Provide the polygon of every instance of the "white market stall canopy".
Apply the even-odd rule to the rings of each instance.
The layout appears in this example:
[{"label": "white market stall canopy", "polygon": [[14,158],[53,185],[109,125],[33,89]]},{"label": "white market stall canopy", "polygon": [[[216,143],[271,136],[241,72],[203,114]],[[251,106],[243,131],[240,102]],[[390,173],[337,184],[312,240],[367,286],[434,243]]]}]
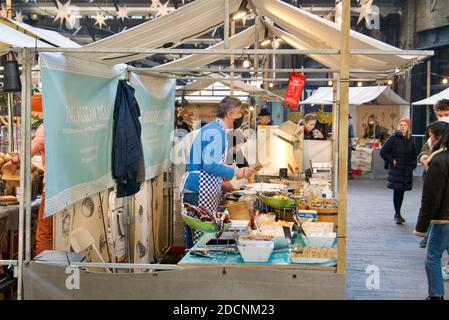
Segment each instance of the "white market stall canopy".
[{"label": "white market stall canopy", "polygon": [[[216,28],[224,23],[225,4],[224,0],[196,0],[163,16],[120,33],[85,46],[86,49],[131,48],[168,48],[176,46]],[[340,47],[341,26],[301,9],[278,0],[270,0],[258,1],[250,0],[249,5],[257,16],[261,17],[263,26],[267,27],[272,33],[282,39],[292,47],[298,49],[336,49]],[[376,78],[382,78],[389,74],[393,74],[399,68],[409,68],[418,62],[422,57],[405,55],[403,50],[399,49],[355,31],[350,32],[350,48],[397,51],[397,55],[353,55],[351,59],[351,75],[358,75],[357,72],[366,71],[377,73]],[[84,59],[109,64],[125,63],[148,57],[151,53],[106,53],[73,53],[69,54]],[[224,57],[220,55],[213,55],[207,56],[192,55],[164,65],[158,66],[160,70],[170,67],[186,68],[206,65]],[[230,38],[230,48],[246,48],[254,44],[256,39],[254,31],[250,28]],[[319,55],[313,54],[309,56],[332,69],[339,69],[339,60],[338,55]],[[237,12],[242,0],[230,0],[230,13]],[[210,48],[224,48],[222,42]]]},{"label": "white market stall canopy", "polygon": [[[5,24],[0,23],[0,47],[3,48],[15,47],[24,48],[37,47],[35,46],[42,47],[51,47],[51,46],[39,40],[25,34],[10,27]],[[7,54],[4,51],[3,54]]]},{"label": "white market stall canopy", "polygon": [[[408,106],[409,103],[396,94],[389,86],[372,86],[368,87],[349,87],[349,105],[361,105],[375,101],[377,105],[395,105]],[[314,94],[307,99],[301,102],[300,104],[319,104],[330,105],[334,103],[333,94],[333,87],[319,87]]]},{"label": "white market stall canopy", "polygon": [[[341,26],[318,16],[278,0],[265,0],[263,1],[251,1],[262,16],[269,18],[266,24],[272,33],[286,41],[291,46],[298,49],[331,49],[340,47],[341,30]],[[397,48],[375,39],[352,30],[350,32],[350,49],[362,49],[389,50],[398,51],[397,55],[384,56],[380,55],[353,55],[351,58],[351,70],[355,69],[358,70],[382,72],[393,72],[397,68],[416,63],[420,58],[413,56],[407,56],[402,54],[403,50]],[[331,68],[339,68],[340,63],[338,55],[310,55],[311,58]],[[278,27],[272,26],[274,22]]]},{"label": "white market stall canopy", "polygon": [[[132,28],[120,33],[85,46],[86,49],[123,48],[159,48],[175,46],[180,44],[190,39],[206,33],[215,28],[223,24],[224,20],[225,4],[223,0],[196,0],[184,6],[165,15]],[[77,53],[72,55],[88,60],[110,64],[126,63],[147,57],[147,54],[88,53]],[[232,13],[238,10],[241,0],[229,0],[230,4],[230,12]]]},{"label": "white market stall canopy", "polygon": [[69,48],[78,48],[82,46],[66,37],[65,37],[57,32],[40,28],[34,27],[25,23],[15,21],[15,20],[4,18],[2,18],[1,22],[3,22],[12,28],[20,31],[24,31],[25,34],[29,34],[37,38],[45,41],[56,47]]},{"label": "white market stall canopy", "polygon": [[412,103],[412,105],[433,105],[437,103],[439,101],[443,99],[449,99],[449,88],[447,88],[439,93],[422,100]]},{"label": "white market stall canopy", "polygon": [[[218,103],[227,96],[230,96],[230,87],[227,86],[219,82],[216,82],[211,85],[203,89],[194,92],[190,94],[185,95],[185,99],[191,103]],[[235,90],[234,93],[234,97],[238,98],[242,103],[248,102],[249,94],[248,92]]]}]

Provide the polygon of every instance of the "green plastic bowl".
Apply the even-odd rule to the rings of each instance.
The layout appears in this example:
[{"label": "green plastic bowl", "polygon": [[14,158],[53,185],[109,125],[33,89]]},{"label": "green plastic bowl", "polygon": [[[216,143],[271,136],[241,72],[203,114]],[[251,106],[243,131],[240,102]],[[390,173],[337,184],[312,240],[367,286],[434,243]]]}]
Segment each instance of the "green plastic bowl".
[{"label": "green plastic bowl", "polygon": [[259,194],[259,199],[265,204],[273,208],[278,209],[286,209],[290,208],[296,204],[296,200],[292,199],[284,199],[286,200],[281,199],[277,199],[270,197],[264,196],[263,194]]},{"label": "green plastic bowl", "polygon": [[[215,233],[219,230],[218,229],[217,225],[212,222],[205,221],[205,222],[202,221],[196,218],[191,217],[185,214],[181,214],[184,221],[187,225],[194,229],[196,229],[206,233]],[[230,229],[232,225],[231,223],[226,223],[224,227],[225,232],[226,231]]]}]

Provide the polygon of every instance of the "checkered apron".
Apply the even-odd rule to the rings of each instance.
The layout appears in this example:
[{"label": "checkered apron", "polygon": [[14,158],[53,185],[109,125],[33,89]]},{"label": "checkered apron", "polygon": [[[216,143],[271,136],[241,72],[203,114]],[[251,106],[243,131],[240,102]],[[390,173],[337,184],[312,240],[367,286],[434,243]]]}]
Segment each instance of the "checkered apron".
[{"label": "checkered apron", "polygon": [[[216,212],[222,196],[221,188],[222,178],[217,176],[212,175],[202,170],[201,170],[199,174],[199,185],[198,206],[205,209],[211,213]],[[192,236],[194,245],[200,239],[203,234],[200,230],[192,229],[193,234]],[[228,147],[228,143],[225,137],[225,151],[220,160],[220,164],[226,164],[226,151]],[[219,122],[223,130],[226,130],[221,120],[217,119],[216,121]],[[191,212],[187,212],[188,215],[195,217],[195,214]]]}]

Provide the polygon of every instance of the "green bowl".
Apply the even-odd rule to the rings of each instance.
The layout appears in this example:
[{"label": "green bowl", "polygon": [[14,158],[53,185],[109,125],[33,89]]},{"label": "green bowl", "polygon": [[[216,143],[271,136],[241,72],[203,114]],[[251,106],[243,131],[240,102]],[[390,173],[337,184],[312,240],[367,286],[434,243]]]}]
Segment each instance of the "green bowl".
[{"label": "green bowl", "polygon": [[272,197],[268,197],[263,195],[264,194],[259,194],[259,199],[265,204],[273,208],[278,209],[286,209],[290,208],[296,204],[296,200],[292,199],[276,199]]},{"label": "green bowl", "polygon": [[[196,218],[191,217],[185,214],[181,214],[184,221],[187,225],[194,229],[196,229],[206,233],[214,233],[218,231],[218,227],[215,223],[206,221],[204,222]],[[226,231],[230,229],[232,225],[231,223],[226,223],[224,227],[225,232]]]}]

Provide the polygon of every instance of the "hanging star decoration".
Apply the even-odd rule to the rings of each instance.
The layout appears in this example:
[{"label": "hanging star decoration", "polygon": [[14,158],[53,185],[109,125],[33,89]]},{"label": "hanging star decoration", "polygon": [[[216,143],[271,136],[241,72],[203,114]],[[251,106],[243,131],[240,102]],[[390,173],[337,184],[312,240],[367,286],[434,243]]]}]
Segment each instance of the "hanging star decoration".
[{"label": "hanging star decoration", "polygon": [[153,9],[157,9],[163,5],[160,2],[160,0],[151,0],[151,5],[149,6]]},{"label": "hanging star decoration", "polygon": [[99,12],[97,12],[95,17],[95,21],[96,20],[94,25],[97,25],[98,24],[101,29],[102,25],[103,25],[107,26],[106,25],[105,21],[106,19],[103,13]]},{"label": "hanging star decoration", "polygon": [[58,20],[60,20],[60,28],[65,19],[67,21],[72,14],[72,9],[70,5],[70,0],[63,5],[61,3],[59,0],[56,0],[57,8],[57,14],[53,22],[55,22]]},{"label": "hanging star decoration", "polygon": [[157,8],[158,10],[158,11],[155,16],[156,17],[162,16],[168,14],[169,12],[168,7],[169,1],[166,2],[166,3],[162,5]]},{"label": "hanging star decoration", "polygon": [[120,5],[118,8],[118,12],[117,19],[121,19],[123,24],[124,20],[125,19],[129,19],[129,17],[127,11],[126,5],[122,7]]},{"label": "hanging star decoration", "polygon": [[7,10],[2,3],[1,7],[0,16],[1,17],[7,18]]},{"label": "hanging star decoration", "polygon": [[374,0],[359,0],[360,6],[361,4],[360,15],[357,24],[359,24],[364,18],[366,22],[367,21],[368,21],[371,14],[371,8],[373,1]]},{"label": "hanging star decoration", "polygon": [[15,21],[18,22],[23,22],[22,12],[20,11],[18,12],[16,11]]}]

